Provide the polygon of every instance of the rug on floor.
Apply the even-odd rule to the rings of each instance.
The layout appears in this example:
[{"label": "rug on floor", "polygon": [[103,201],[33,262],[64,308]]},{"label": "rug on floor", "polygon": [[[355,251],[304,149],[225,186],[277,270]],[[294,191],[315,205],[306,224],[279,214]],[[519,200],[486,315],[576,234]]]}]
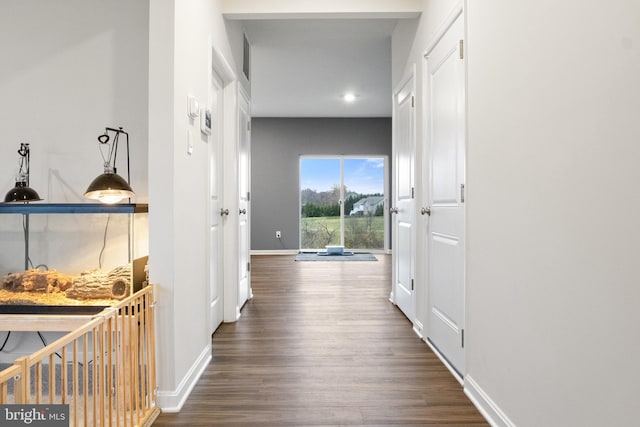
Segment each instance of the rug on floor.
[{"label": "rug on floor", "polygon": [[296,256],[295,261],[377,261],[377,258],[373,254],[369,253],[361,253],[345,252],[341,255],[334,255],[320,254],[317,252],[301,252]]}]

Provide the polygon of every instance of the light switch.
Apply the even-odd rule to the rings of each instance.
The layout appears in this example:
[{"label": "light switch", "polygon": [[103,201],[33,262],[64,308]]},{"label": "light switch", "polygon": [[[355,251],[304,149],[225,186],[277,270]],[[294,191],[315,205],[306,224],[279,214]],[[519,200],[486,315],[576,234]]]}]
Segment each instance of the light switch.
[{"label": "light switch", "polygon": [[199,105],[198,100],[194,97],[190,95],[188,97],[187,113],[189,117],[193,119],[199,116]]}]

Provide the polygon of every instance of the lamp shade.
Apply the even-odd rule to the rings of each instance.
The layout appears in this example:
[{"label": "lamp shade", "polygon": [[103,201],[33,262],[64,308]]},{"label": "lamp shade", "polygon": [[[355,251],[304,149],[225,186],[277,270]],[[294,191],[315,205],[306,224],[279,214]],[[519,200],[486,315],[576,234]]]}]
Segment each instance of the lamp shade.
[{"label": "lamp shade", "polygon": [[84,195],[88,198],[99,200],[100,202],[109,204],[116,203],[123,199],[133,197],[134,193],[128,183],[122,177],[115,173],[109,172],[105,172],[94,179],[89,186]]},{"label": "lamp shade", "polygon": [[27,186],[26,181],[17,181],[14,188],[11,189],[6,195],[4,199],[4,203],[26,203],[34,201],[38,201],[42,200],[36,191],[31,188]]}]

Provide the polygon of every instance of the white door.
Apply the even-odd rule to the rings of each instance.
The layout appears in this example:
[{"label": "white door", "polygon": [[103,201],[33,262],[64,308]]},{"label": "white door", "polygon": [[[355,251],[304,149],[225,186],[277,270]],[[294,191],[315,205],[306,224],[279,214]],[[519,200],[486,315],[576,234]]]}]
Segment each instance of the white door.
[{"label": "white door", "polygon": [[210,315],[210,332],[213,333],[222,322],[223,318],[223,258],[221,249],[223,245],[222,219],[220,213],[222,207],[221,186],[222,170],[221,166],[223,137],[222,133],[223,111],[223,86],[222,79],[213,71],[210,88],[211,112],[211,134],[209,138],[209,193],[210,241],[209,245],[210,249],[209,293],[210,297],[209,305]]},{"label": "white door", "polygon": [[429,160],[430,179],[429,186],[430,215],[428,219],[428,306],[429,310],[428,339],[462,377],[464,373],[464,210],[465,134],[465,71],[463,55],[463,16],[460,15],[427,55],[427,81]]},{"label": "white door", "polygon": [[239,98],[239,130],[238,153],[238,172],[239,208],[237,213],[239,216],[238,228],[239,233],[238,250],[239,286],[238,307],[242,307],[248,299],[252,297],[250,281],[250,170],[250,129],[251,123],[249,105],[249,101],[245,94],[241,91]]},{"label": "white door", "polygon": [[414,318],[415,307],[414,296],[414,201],[414,170],[415,148],[415,71],[410,74],[394,93],[393,143],[394,155],[394,202],[390,210],[393,215],[393,284],[391,299],[412,322]]}]

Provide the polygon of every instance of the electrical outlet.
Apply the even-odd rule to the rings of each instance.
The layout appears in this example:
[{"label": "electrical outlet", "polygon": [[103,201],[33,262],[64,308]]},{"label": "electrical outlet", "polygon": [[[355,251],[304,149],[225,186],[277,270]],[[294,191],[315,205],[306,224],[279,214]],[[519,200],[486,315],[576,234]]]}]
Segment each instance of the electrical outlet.
[{"label": "electrical outlet", "polygon": [[281,239],[282,235],[281,237],[281,231],[277,231],[275,232],[275,236],[277,239]]}]

